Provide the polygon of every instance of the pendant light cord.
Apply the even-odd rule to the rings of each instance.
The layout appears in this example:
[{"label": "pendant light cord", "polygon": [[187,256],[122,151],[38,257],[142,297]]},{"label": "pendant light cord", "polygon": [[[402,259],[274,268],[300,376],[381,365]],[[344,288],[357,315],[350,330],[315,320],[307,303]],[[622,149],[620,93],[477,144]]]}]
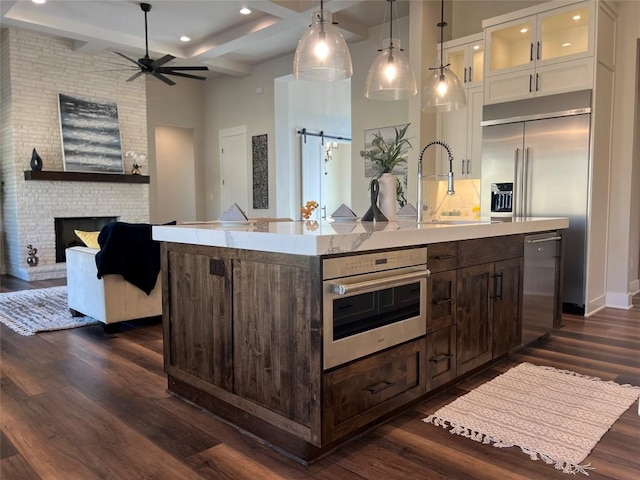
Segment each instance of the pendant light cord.
[{"label": "pendant light cord", "polygon": [[444,69],[443,62],[443,50],[444,52],[443,43],[443,36],[444,28],[447,24],[444,20],[444,0],[441,0],[441,20],[439,24],[438,25],[440,28],[440,71],[442,75],[442,73]]}]

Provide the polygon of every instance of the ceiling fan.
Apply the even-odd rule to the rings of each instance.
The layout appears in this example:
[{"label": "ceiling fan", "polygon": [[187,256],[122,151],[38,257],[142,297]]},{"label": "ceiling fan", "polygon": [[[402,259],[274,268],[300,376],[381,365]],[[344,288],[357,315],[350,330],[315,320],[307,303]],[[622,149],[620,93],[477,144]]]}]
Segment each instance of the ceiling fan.
[{"label": "ceiling fan", "polygon": [[144,12],[145,20],[145,42],[146,52],[144,57],[137,60],[135,60],[119,52],[113,52],[137,65],[140,70],[126,81],[134,80],[143,74],[150,74],[160,80],[169,85],[175,85],[175,82],[164,75],[171,75],[200,80],[205,80],[206,77],[199,76],[186,73],[180,73],[180,71],[199,71],[208,70],[207,66],[162,66],[176,58],[168,54],[157,60],[154,60],[149,57],[148,42],[147,19],[147,14],[151,9],[151,5],[147,3],[140,3],[140,9]]}]

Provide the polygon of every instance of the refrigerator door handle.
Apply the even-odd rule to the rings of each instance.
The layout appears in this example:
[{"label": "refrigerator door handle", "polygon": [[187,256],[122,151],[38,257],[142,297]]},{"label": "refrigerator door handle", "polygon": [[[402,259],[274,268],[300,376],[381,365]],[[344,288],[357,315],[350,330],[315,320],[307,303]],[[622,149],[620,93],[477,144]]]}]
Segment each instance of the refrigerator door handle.
[{"label": "refrigerator door handle", "polygon": [[514,165],[515,175],[513,189],[513,198],[512,215],[514,218],[520,215],[520,184],[520,174],[521,176],[519,160],[520,154],[520,148],[515,148],[514,153]]},{"label": "refrigerator door handle", "polygon": [[527,201],[528,197],[528,174],[530,154],[530,148],[526,147],[524,150],[523,164],[522,175],[522,216],[524,217],[530,214]]}]

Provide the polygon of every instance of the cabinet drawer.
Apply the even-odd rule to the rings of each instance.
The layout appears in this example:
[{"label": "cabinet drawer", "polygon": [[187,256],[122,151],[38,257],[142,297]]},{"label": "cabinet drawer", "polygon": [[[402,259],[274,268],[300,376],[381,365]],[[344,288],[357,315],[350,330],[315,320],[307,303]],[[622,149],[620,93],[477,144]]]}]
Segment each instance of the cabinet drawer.
[{"label": "cabinet drawer", "polygon": [[475,265],[479,265],[523,256],[524,248],[524,235],[510,235],[497,237],[478,239],[465,240],[458,242],[458,247],[459,267],[462,268]]},{"label": "cabinet drawer", "polygon": [[456,375],[456,325],[436,331],[426,336],[426,350],[427,388],[429,391],[454,379]]},{"label": "cabinet drawer", "polygon": [[323,444],[342,437],[366,425],[426,393],[425,376],[425,360],[426,354],[424,337],[401,345],[327,373],[323,377]]},{"label": "cabinet drawer", "polygon": [[457,242],[448,242],[446,243],[432,244],[427,247],[427,268],[433,273],[456,269],[458,264],[458,249]]}]

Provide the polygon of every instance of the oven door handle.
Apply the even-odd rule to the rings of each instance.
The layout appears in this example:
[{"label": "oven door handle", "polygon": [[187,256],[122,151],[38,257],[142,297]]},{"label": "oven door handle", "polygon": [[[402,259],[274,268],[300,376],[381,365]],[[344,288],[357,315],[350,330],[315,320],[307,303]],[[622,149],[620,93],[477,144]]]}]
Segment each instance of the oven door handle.
[{"label": "oven door handle", "polygon": [[430,273],[429,269],[416,271],[385,278],[347,284],[330,284],[330,290],[332,294],[342,295],[367,290],[374,288],[384,288],[398,283],[404,281],[424,278],[429,277]]}]

